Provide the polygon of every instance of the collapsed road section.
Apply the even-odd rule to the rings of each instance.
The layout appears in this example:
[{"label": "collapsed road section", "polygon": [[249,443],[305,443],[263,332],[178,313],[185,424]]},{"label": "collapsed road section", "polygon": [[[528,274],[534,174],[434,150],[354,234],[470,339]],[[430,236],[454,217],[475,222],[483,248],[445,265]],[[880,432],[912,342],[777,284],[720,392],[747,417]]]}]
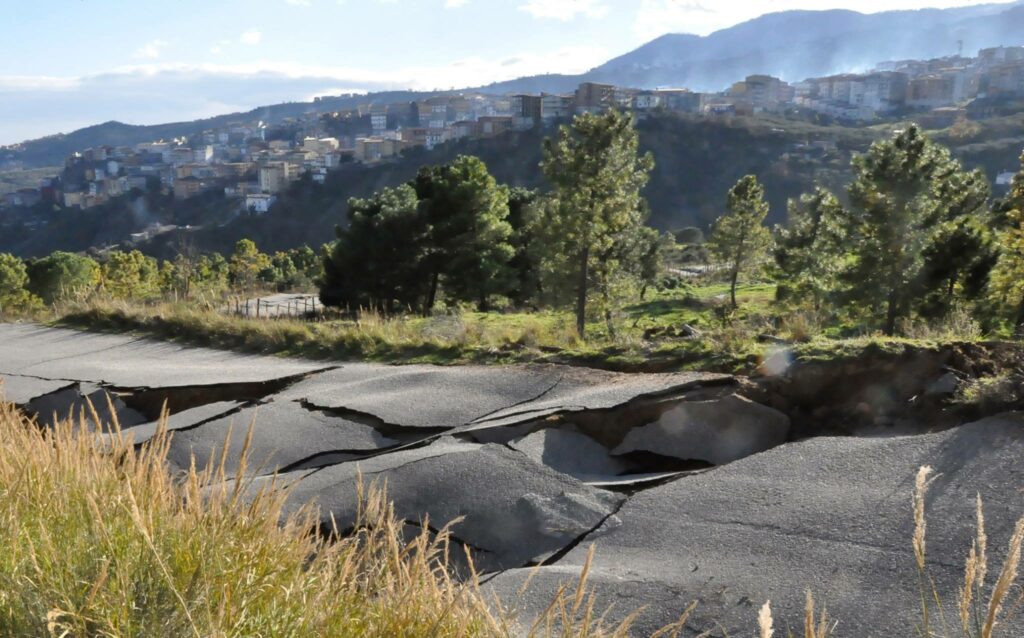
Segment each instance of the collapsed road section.
[{"label": "collapsed road section", "polygon": [[[630,375],[551,365],[496,367],[393,366],[369,363],[325,363],[231,353],[131,338],[38,327],[0,325],[0,375],[6,396],[47,428],[54,418],[82,414],[91,428],[111,418],[139,445],[152,438],[166,405],[170,469],[226,461],[224,476],[256,490],[271,482],[290,487],[288,509],[318,505],[324,533],[343,532],[357,521],[359,479],[383,485],[410,532],[439,529],[457,518],[452,533],[505,602],[518,608],[524,621],[541,612],[555,590],[580,576],[590,546],[597,547],[590,577],[601,607],[613,606],[613,618],[642,607],[635,635],[645,635],[673,620],[695,599],[694,635],[717,623],[731,635],[750,635],[758,606],[771,597],[779,622],[799,623],[804,591],[810,587],[854,636],[911,625],[917,593],[910,541],[909,491],[918,466],[931,463],[942,475],[933,488],[935,520],[930,556],[938,588],[954,593],[970,535],[975,492],[990,498],[989,535],[1000,540],[1011,531],[1024,481],[1015,461],[1024,451],[1024,419],[1013,414],[931,433],[924,426],[912,436],[816,436],[797,441],[788,415],[779,409],[785,380],[773,380],[772,395],[730,375],[695,373]],[[456,571],[469,565],[453,552]]]}]

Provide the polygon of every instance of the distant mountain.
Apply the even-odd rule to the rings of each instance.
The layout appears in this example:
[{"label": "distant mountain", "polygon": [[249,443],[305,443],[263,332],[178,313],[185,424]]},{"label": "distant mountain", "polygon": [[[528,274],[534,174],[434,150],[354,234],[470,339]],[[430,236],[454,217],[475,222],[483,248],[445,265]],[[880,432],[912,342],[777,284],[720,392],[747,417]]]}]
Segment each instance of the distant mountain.
[{"label": "distant mountain", "polygon": [[791,81],[835,73],[865,70],[890,59],[927,59],[957,54],[961,46],[965,55],[974,56],[980,48],[1003,45],[1024,45],[1024,1],[1010,4],[993,4],[942,10],[895,11],[869,14],[843,10],[815,11],[791,11],[769,14],[704,37],[685,34],[668,34],[578,76],[533,76],[482,87],[488,92],[549,91],[569,91],[584,80],[640,88],[663,86],[685,87],[701,91],[719,91],[750,74],[766,73]]},{"label": "distant mountain", "polygon": [[234,121],[249,122],[262,121],[268,124],[279,123],[286,118],[297,117],[309,113],[322,113],[351,108],[368,102],[381,103],[408,101],[426,94],[409,91],[388,91],[367,95],[327,97],[315,102],[291,102],[260,107],[247,112],[237,112],[204,119],[153,125],[131,125],[113,121],[82,128],[69,133],[48,136],[5,147],[0,147],[0,162],[6,159],[19,160],[29,167],[62,165],[67,156],[75,152],[100,145],[119,146],[131,146],[139,143],[185,137],[207,130],[224,126]]},{"label": "distant mountain", "polygon": [[[571,92],[583,80],[640,88],[663,86],[685,87],[701,91],[719,91],[753,73],[767,73],[792,81],[835,73],[865,70],[890,59],[926,59],[956,54],[961,46],[965,55],[974,56],[980,48],[1003,45],[1024,45],[1024,0],[1009,4],[991,4],[942,10],[896,11],[868,14],[842,10],[818,11],[791,11],[769,14],[705,36],[668,34],[580,75],[549,74],[522,78],[471,89],[489,93],[538,92]],[[149,126],[137,126],[109,122],[0,149],[0,164],[6,159],[21,160],[28,168],[61,164],[69,153],[102,144],[121,145],[186,136],[236,120],[262,120],[272,124],[286,117],[351,108],[359,104],[409,101],[437,93],[390,91],[366,95],[324,98],[316,102],[289,102],[202,120]]]}]

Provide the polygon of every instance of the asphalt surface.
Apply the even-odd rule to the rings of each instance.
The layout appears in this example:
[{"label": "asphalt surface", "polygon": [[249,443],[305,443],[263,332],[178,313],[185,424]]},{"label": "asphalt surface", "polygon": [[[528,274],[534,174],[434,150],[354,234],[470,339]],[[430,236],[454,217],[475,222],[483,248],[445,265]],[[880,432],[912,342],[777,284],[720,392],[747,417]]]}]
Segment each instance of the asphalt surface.
[{"label": "asphalt surface", "polygon": [[[644,636],[671,622],[695,599],[699,607],[683,635],[755,635],[757,610],[769,598],[775,611],[776,635],[801,634],[805,590],[810,589],[838,622],[836,636],[915,636],[920,597],[912,549],[911,487],[918,467],[931,464],[939,474],[929,496],[929,566],[951,622],[955,622],[955,597],[973,530],[974,495],[985,497],[990,554],[989,583],[994,581],[1016,518],[1024,512],[1024,416],[1011,414],[935,434],[880,438],[821,438],[789,443],[788,417],[739,396],[732,377],[698,373],[629,375],[558,366],[450,367],[317,362],[201,349],[137,338],[22,325],[0,325],[0,377],[6,397],[46,424],[69,413],[84,414],[87,400],[98,406],[102,421],[116,415],[125,434],[140,444],[154,435],[162,409],[169,410],[171,470],[226,460],[225,474],[234,481],[242,469],[241,452],[251,426],[244,480],[254,490],[272,480],[291,487],[288,509],[316,504],[323,526],[344,530],[358,522],[358,480],[384,487],[410,532],[439,529],[454,520],[453,537],[469,550],[491,589],[527,621],[545,609],[558,585],[578,577],[591,544],[596,552],[590,578],[599,610],[611,606],[612,620],[642,608],[632,635]],[[1024,626],[1018,617],[1004,621],[1002,636],[1024,635]],[[529,577],[532,585],[521,598],[516,594]]]}]

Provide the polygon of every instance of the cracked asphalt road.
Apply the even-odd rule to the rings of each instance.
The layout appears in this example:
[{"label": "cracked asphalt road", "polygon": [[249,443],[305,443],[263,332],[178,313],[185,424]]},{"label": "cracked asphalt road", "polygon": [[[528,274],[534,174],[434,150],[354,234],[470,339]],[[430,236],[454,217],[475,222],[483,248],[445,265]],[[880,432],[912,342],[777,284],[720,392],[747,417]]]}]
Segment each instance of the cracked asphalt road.
[{"label": "cracked asphalt road", "polygon": [[[910,490],[917,467],[930,463],[939,474],[928,503],[930,568],[943,598],[953,601],[971,536],[975,493],[985,497],[993,574],[1017,516],[1024,513],[1024,416],[1011,414],[935,434],[882,438],[818,438],[762,450],[725,465],[696,472],[686,464],[686,438],[662,445],[653,437],[643,453],[616,454],[614,448],[627,434],[656,421],[679,403],[733,396],[734,379],[710,374],[627,375],[555,366],[449,367],[317,362],[225,352],[121,336],[92,334],[37,326],[0,324],[0,374],[7,398],[22,406],[43,405],[57,412],[103,390],[116,395],[115,408],[132,418],[126,432],[142,442],[149,437],[165,400],[172,415],[171,467],[218,458],[229,430],[228,477],[233,474],[244,435],[254,416],[252,478],[256,487],[277,474],[283,484],[296,483],[288,507],[317,503],[325,523],[333,519],[343,528],[355,519],[357,475],[385,484],[398,514],[415,531],[427,516],[432,530],[462,516],[453,533],[488,574],[486,583],[527,621],[546,607],[558,585],[577,578],[591,544],[597,549],[590,577],[599,609],[613,604],[613,619],[643,607],[632,633],[641,637],[676,619],[693,599],[700,604],[685,635],[693,636],[717,624],[731,635],[753,635],[758,607],[771,598],[778,628],[800,628],[804,591],[809,588],[839,622],[838,636],[914,635],[919,593],[911,548]],[[748,435],[717,425],[713,409],[697,430],[703,439],[728,429],[728,438]],[[732,408],[754,429],[765,407],[731,401]],[[1003,635],[1024,635],[1024,625],[1016,617],[1002,626]],[[516,593],[532,571],[526,567],[544,561],[522,598]]]}]

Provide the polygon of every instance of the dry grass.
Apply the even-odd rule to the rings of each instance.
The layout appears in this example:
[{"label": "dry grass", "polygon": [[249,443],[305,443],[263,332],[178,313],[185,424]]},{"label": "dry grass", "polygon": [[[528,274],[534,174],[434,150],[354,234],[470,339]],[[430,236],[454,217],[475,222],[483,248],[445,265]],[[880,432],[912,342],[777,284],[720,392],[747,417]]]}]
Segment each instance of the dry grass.
[{"label": "dry grass", "polygon": [[[1006,556],[996,581],[991,587],[986,587],[985,579],[988,571],[987,536],[985,529],[983,502],[979,494],[976,500],[976,524],[975,535],[965,563],[964,583],[959,592],[956,602],[962,635],[967,638],[993,638],[1004,620],[1015,612],[1020,600],[1016,601],[1011,609],[1007,610],[1006,606],[1016,584],[1024,542],[1024,517],[1018,520],[1010,539]],[[913,546],[921,582],[921,603],[922,623],[917,632],[924,638],[939,636],[949,638],[953,635],[945,619],[941,597],[928,571],[926,559],[926,525],[925,504],[928,490],[934,478],[929,478],[933,472],[932,468],[925,466],[918,471],[912,497],[915,526]],[[932,606],[938,611],[942,632],[932,627]],[[987,604],[984,596],[988,590]]]},{"label": "dry grass", "polygon": [[[111,442],[84,432],[85,414],[47,431],[30,422],[10,404],[0,403],[0,572],[0,636],[180,636],[501,637],[518,635],[513,618],[482,594],[475,580],[454,582],[446,568],[450,548],[447,528],[434,536],[427,531],[411,541],[404,541],[402,527],[380,490],[367,490],[355,533],[329,542],[316,532],[318,519],[310,508],[284,516],[285,490],[270,488],[246,495],[246,485],[223,482],[223,467],[193,468],[182,480],[172,478],[164,467],[169,439],[164,431],[139,451],[115,429]],[[611,628],[597,616],[583,577],[576,586],[563,589],[529,635],[574,638],[627,635],[628,623]]]}]

